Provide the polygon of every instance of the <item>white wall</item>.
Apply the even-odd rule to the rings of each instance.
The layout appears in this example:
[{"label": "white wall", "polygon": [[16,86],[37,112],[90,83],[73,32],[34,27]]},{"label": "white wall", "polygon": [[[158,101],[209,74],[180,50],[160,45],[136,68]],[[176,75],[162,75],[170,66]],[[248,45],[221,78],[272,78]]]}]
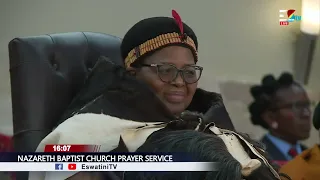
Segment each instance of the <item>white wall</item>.
[{"label": "white wall", "polygon": [[171,9],[176,9],[181,15],[183,20],[192,27],[198,36],[200,42],[199,47],[200,58],[199,63],[205,67],[205,71],[201,80],[201,86],[211,90],[219,90],[218,80],[225,79],[245,80],[252,82],[259,81],[262,75],[269,72],[277,74],[284,70],[291,70],[294,49],[295,36],[298,31],[298,22],[286,27],[279,26],[279,9],[295,8],[300,15],[300,0],[206,0],[199,1],[187,0],[113,0],[13,0],[0,0],[0,75],[0,107],[1,121],[11,122],[9,90],[8,56],[7,45],[10,40],[15,37],[74,31],[91,31],[108,33],[122,37],[127,30],[135,23],[141,19],[153,16],[171,16]]}]

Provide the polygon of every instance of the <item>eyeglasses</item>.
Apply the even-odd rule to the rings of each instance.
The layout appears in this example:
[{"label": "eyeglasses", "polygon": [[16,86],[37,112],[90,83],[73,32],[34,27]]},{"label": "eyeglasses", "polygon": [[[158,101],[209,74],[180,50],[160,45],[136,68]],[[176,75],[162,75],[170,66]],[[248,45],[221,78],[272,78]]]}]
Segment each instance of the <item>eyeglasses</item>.
[{"label": "eyeglasses", "polygon": [[156,68],[158,77],[164,82],[169,83],[173,82],[177,77],[179,73],[183,79],[185,83],[190,84],[196,83],[200,78],[202,73],[203,68],[199,66],[193,65],[188,65],[181,69],[179,69],[175,66],[170,64],[141,64],[141,66],[151,67],[155,67]]},{"label": "eyeglasses", "polygon": [[311,107],[312,107],[312,103],[308,101],[304,102],[300,102],[290,103],[274,108],[275,110],[278,109],[290,109],[299,114],[304,112],[304,110],[306,110],[310,111]]}]

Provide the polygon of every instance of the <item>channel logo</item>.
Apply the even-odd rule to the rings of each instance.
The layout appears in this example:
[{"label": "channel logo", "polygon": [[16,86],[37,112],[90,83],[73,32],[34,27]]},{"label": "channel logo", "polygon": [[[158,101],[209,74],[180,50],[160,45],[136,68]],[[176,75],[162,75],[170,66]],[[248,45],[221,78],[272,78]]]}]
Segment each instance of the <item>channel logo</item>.
[{"label": "channel logo", "polygon": [[55,170],[63,170],[63,164],[55,164]]},{"label": "channel logo", "polygon": [[290,10],[279,10],[280,16],[279,14],[280,20],[279,18],[280,24],[281,26],[285,26],[289,25],[289,22],[300,21],[301,21],[301,16],[296,15],[294,14],[296,10],[292,9],[288,9]]},{"label": "channel logo", "polygon": [[76,170],[76,164],[68,164],[68,170]]}]

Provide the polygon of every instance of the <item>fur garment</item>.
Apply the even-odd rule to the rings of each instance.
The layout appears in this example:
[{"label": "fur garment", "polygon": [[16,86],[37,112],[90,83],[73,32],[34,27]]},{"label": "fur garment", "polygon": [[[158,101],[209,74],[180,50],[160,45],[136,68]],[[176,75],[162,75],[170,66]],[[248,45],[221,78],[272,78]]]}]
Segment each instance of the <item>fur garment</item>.
[{"label": "fur garment", "polygon": [[[126,72],[122,67],[116,65],[105,59],[100,59],[88,77],[86,82],[82,89],[73,101],[55,129],[46,137],[42,140],[37,149],[37,152],[43,152],[45,144],[87,144],[100,145],[100,152],[104,152],[115,151],[122,152],[127,150],[133,152],[143,144],[149,135],[163,128],[173,126],[175,131],[178,126],[181,129],[190,129],[199,131],[204,130],[205,125],[213,123],[223,131],[234,132],[234,127],[219,94],[199,89],[198,88],[191,103],[187,110],[194,112],[203,114],[200,121],[196,120],[185,126],[179,126],[176,123],[182,122],[179,120],[195,117],[187,113],[175,118],[147,85],[139,81]],[[29,180],[61,180],[74,175],[75,172],[43,172],[30,172]],[[243,167],[256,167],[257,163],[250,163],[253,156],[246,156],[246,161],[243,161],[233,153],[234,158],[240,161]],[[242,153],[244,149],[253,152],[253,150],[244,143],[244,148],[240,148]],[[239,138],[238,134],[234,134],[240,142],[246,141],[245,138]],[[265,161],[258,156],[254,156],[253,160],[258,158],[260,162],[265,163]],[[225,136],[221,136],[226,141],[231,140]],[[267,164],[267,171],[272,168]],[[184,120],[184,122],[192,122],[188,120]],[[235,143],[238,147],[241,143]],[[211,131],[211,134],[215,134],[215,132]]]},{"label": "fur garment", "polygon": [[[262,162],[269,169],[276,179],[280,179],[277,173],[268,162],[253,145],[238,133],[228,130],[218,128],[212,123],[205,125],[203,119],[199,118],[192,120],[190,116],[184,115],[185,120],[181,119],[172,121],[167,123],[161,122],[141,122],[122,119],[102,114],[84,113],[82,114],[78,114],[68,119],[61,124],[45,138],[40,143],[36,151],[39,152],[43,152],[46,144],[85,144],[100,145],[99,152],[109,152],[115,150],[120,146],[119,143],[123,143],[123,147],[130,152],[135,152],[139,147],[143,145],[149,136],[155,132],[164,129],[174,130],[185,129],[189,129],[202,132],[208,131],[207,132],[218,137],[223,141],[232,157],[240,163],[242,168],[241,172],[244,177],[249,176],[260,167]],[[29,180],[62,180],[70,177],[78,172],[30,172],[29,176]],[[258,159],[253,159],[249,152],[254,155]],[[118,151],[122,152],[126,151],[123,149],[118,149]]]}]

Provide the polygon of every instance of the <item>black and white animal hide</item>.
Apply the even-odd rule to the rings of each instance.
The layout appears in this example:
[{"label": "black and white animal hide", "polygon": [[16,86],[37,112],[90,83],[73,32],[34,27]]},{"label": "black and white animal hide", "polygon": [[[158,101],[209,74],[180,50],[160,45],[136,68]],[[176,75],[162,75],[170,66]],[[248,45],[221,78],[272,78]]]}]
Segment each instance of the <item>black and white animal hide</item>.
[{"label": "black and white animal hide", "polygon": [[[147,85],[137,80],[126,72],[123,68],[115,65],[111,62],[104,59],[100,59],[87,80],[83,88],[73,101],[57,126],[49,135],[42,140],[37,149],[37,152],[43,152],[45,144],[94,144],[100,146],[100,152],[119,151],[126,151],[133,152],[143,145],[150,136],[156,132],[190,130],[209,134],[212,137],[218,138],[225,144],[224,148],[228,150],[229,156],[234,158],[241,166],[241,175],[248,177],[260,167],[266,167],[268,172],[276,176],[272,168],[264,158],[256,147],[252,146],[242,135],[235,132],[230,118],[224,106],[220,95],[199,89],[196,92],[191,104],[188,108],[189,112],[182,113],[180,118],[173,116],[170,112]],[[66,172],[62,173],[52,172],[30,172],[29,180],[62,180],[73,176],[76,172]],[[109,174],[110,180],[115,180],[110,176],[115,174]],[[227,145],[228,143],[234,144],[234,146]],[[231,139],[229,135],[234,136]]]}]

